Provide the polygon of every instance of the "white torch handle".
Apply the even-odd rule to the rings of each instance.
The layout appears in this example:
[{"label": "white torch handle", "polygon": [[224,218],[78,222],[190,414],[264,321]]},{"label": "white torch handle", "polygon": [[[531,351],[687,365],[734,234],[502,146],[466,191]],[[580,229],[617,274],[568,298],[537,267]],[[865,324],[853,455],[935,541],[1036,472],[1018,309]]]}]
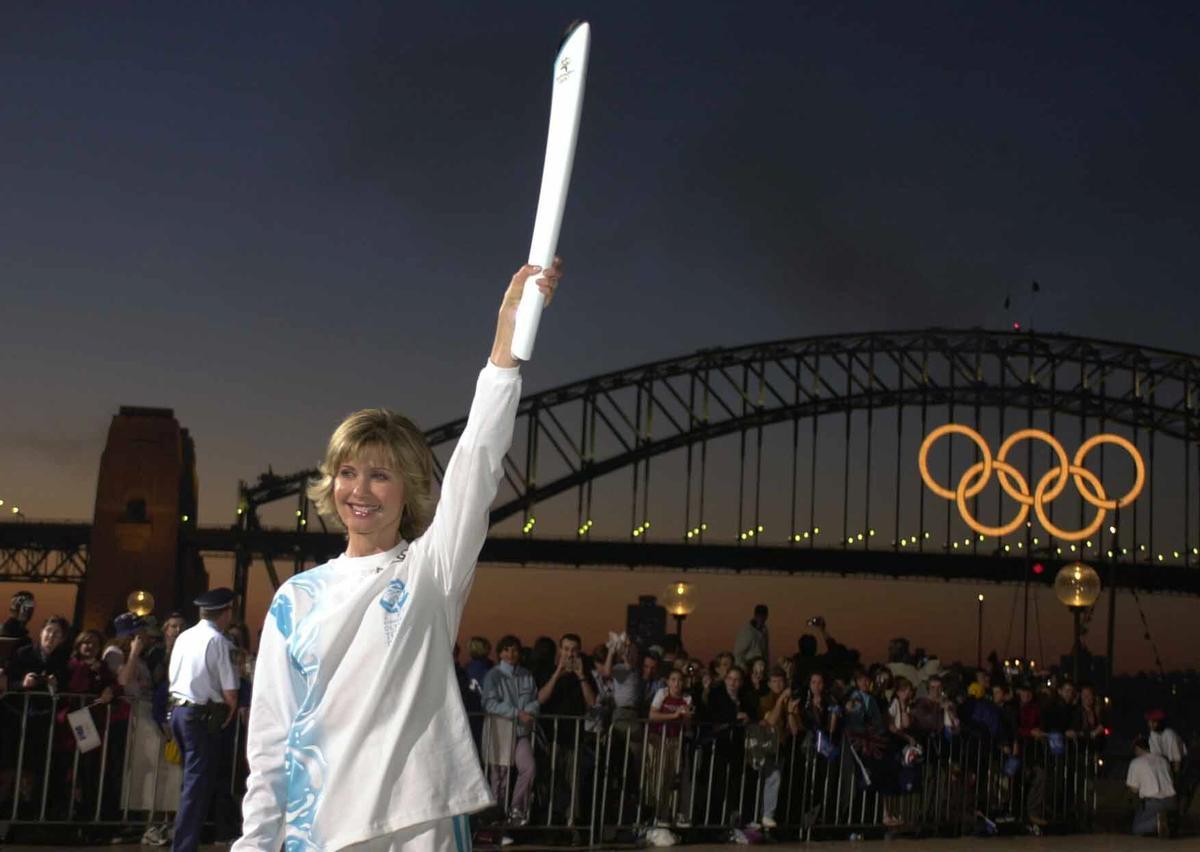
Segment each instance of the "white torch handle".
[{"label": "white torch handle", "polygon": [[[590,26],[583,21],[571,31],[562,45],[555,61],[551,110],[543,173],[528,262],[546,268],[550,267],[554,259],[570,182],[584,92],[590,40]],[[545,300],[536,284],[540,274],[527,279],[517,313],[511,352],[515,359],[526,361],[531,358]]]}]

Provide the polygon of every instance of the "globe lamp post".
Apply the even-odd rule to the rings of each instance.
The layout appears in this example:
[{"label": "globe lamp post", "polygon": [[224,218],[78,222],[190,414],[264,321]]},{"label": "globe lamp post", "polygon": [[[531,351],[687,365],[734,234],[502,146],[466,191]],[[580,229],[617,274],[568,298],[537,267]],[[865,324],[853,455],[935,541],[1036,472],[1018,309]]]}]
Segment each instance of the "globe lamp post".
[{"label": "globe lamp post", "polygon": [[1077,684],[1079,677],[1079,661],[1081,650],[1081,619],[1084,611],[1094,605],[1101,592],[1101,581],[1096,571],[1088,565],[1081,563],[1075,563],[1061,568],[1055,577],[1054,588],[1056,598],[1072,612],[1074,626],[1073,649],[1073,679]]},{"label": "globe lamp post", "polygon": [[155,601],[154,597],[150,592],[138,590],[130,593],[127,598],[126,602],[128,610],[138,616],[143,617],[150,614],[154,611]]},{"label": "globe lamp post", "polygon": [[666,610],[676,619],[676,635],[678,643],[682,649],[682,632],[683,620],[696,609],[695,592],[695,585],[680,581],[669,585],[663,595]]}]

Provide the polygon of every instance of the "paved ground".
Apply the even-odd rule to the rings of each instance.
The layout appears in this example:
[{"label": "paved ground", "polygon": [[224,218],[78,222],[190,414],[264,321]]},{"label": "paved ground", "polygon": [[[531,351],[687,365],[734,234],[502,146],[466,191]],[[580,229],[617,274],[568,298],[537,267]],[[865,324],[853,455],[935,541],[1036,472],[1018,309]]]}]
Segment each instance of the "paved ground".
[{"label": "paved ground", "polygon": [[[1136,838],[1119,835],[1073,835],[1075,836],[1032,838],[1028,837],[907,840],[862,843],[830,842],[807,844],[771,844],[768,848],[780,852],[791,850],[824,850],[844,847],[867,850],[877,847],[902,852],[956,852],[960,850],[980,850],[984,852],[1140,852],[1144,850],[1165,850],[1169,852],[1200,852],[1200,838],[1189,838],[1165,841],[1149,838]],[[103,846],[71,847],[72,852],[99,852],[103,850],[148,850],[152,848],[133,845],[107,845]],[[676,848],[688,852],[729,852],[731,845],[688,845]],[[22,845],[2,847],[7,852],[41,852],[60,847]],[[530,852],[544,847],[511,846],[505,852]],[[202,847],[203,852],[226,852],[227,846],[207,845]],[[554,847],[559,852],[568,847]]]}]

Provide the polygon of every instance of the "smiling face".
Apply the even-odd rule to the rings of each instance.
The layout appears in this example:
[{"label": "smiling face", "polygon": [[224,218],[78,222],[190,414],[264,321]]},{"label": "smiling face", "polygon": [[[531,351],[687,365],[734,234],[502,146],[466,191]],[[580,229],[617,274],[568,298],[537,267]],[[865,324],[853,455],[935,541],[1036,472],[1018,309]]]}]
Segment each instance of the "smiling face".
[{"label": "smiling face", "polygon": [[393,546],[398,541],[400,521],[404,510],[405,500],[403,481],[399,473],[391,467],[386,455],[377,449],[368,448],[359,455],[343,460],[335,472],[333,499],[339,517],[351,537],[360,537],[385,550]]},{"label": "smiling face", "polygon": [[515,667],[519,663],[521,649],[520,645],[515,643],[508,645],[497,653],[500,660],[507,663],[511,666]]}]

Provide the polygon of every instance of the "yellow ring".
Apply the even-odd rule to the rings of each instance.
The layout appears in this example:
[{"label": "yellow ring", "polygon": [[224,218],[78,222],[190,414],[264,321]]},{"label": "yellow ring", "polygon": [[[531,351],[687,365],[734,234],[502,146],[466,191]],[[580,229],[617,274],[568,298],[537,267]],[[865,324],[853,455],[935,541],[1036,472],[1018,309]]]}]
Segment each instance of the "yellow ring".
[{"label": "yellow ring", "polygon": [[[1051,435],[1043,430],[1027,428],[1013,433],[1003,442],[996,456],[997,461],[1006,461],[1009,452],[1015,444],[1023,440],[1037,440],[1048,444],[1058,457],[1060,474],[1059,479],[1044,499],[1049,503],[1061,494],[1069,479],[1067,472],[1068,458],[1064,447]],[[999,470],[998,475],[1001,485],[1009,496],[1024,505],[1030,506],[1034,505],[1034,498],[1025,487],[1022,493],[1017,493],[1012,490],[1008,482],[1007,473]]]},{"label": "yellow ring", "polygon": [[1085,500],[1098,508],[1109,510],[1127,506],[1139,497],[1145,484],[1145,468],[1143,460],[1133,443],[1121,436],[1109,433],[1105,433],[1093,437],[1084,442],[1077,451],[1074,458],[1074,467],[1085,470],[1083,462],[1088,453],[1099,444],[1110,443],[1119,446],[1129,454],[1135,466],[1135,481],[1127,493],[1118,500],[1105,500],[1102,487],[1097,494],[1089,491],[1084,486],[1084,478],[1079,472],[1074,474],[1077,489]]},{"label": "yellow ring", "polygon": [[990,448],[979,433],[967,426],[951,423],[937,428],[930,432],[924,440],[919,450],[918,463],[921,475],[928,488],[943,499],[952,500],[956,499],[956,491],[942,486],[935,481],[928,468],[927,456],[932,445],[941,437],[948,434],[961,434],[971,439],[980,450],[983,460],[975,464],[982,464],[984,471],[976,485],[966,496],[971,497],[982,491],[991,475],[991,470],[993,461]]},{"label": "yellow ring", "polygon": [[[977,462],[966,470],[960,480],[956,495],[956,502],[964,522],[976,532],[984,536],[1002,537],[1011,533],[1020,527],[1028,517],[1030,506],[1022,503],[1015,519],[1011,523],[998,527],[986,526],[972,516],[966,504],[966,499],[971,496],[968,492],[967,483],[974,476],[981,476],[982,462]],[[1016,479],[1024,492],[1028,494],[1028,484],[1020,472],[1006,462],[997,460],[992,464],[998,472],[1003,471]]]},{"label": "yellow ring", "polygon": [[[1050,478],[1059,474],[1058,469],[1052,469],[1043,476],[1034,492],[1034,508],[1040,523],[1050,535],[1066,541],[1079,541],[1094,535],[1103,524],[1107,510],[1098,506],[1096,516],[1090,524],[1077,532],[1069,532],[1054,525],[1047,516],[1044,507],[1045,503],[1043,496]],[[1087,468],[1072,466],[1069,472],[1077,477],[1085,478],[1096,488],[1101,500],[1105,500],[1105,492],[1099,479]]]}]

